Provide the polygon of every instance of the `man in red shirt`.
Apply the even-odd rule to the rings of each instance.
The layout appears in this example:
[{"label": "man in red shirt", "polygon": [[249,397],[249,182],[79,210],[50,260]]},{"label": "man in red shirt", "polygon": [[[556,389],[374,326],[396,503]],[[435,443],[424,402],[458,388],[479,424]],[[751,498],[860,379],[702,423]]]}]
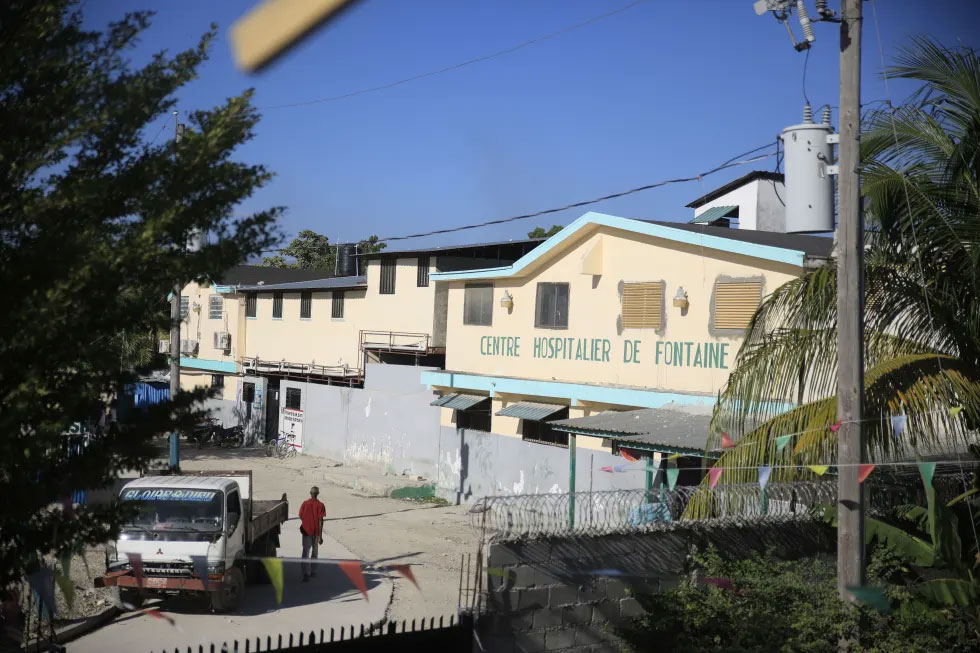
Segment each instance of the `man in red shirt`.
[{"label": "man in red shirt", "polygon": [[[325,517],[325,505],[317,499],[319,492],[318,486],[313,486],[310,491],[310,499],[304,501],[299,510],[300,526],[302,537],[302,558],[318,559],[318,545],[323,543],[323,521]],[[316,575],[316,567],[311,562],[302,562],[303,582],[308,582],[310,577]]]}]

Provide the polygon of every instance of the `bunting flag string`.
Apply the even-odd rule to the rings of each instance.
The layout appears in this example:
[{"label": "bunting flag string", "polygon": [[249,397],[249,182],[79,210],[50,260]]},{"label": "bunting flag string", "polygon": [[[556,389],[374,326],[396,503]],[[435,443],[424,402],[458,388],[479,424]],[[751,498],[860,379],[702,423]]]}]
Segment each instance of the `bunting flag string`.
[{"label": "bunting flag string", "polygon": [[777,452],[781,452],[786,446],[794,435],[790,434],[778,437],[775,440],[777,447]]},{"label": "bunting flag string", "polygon": [[765,490],[765,488],[768,483],[772,470],[772,466],[761,466],[758,468],[759,472],[758,478],[760,489]]},{"label": "bunting flag string", "polygon": [[721,432],[721,443],[722,449],[730,449],[736,446],[734,441],[731,438],[727,432]]},{"label": "bunting flag string", "polygon": [[808,465],[807,467],[812,471],[819,476],[821,476],[825,474],[829,468],[829,465]]},{"label": "bunting flag string", "polygon": [[389,567],[403,576],[413,583],[418,590],[421,591],[420,587],[409,565],[403,564],[396,565],[390,565]]},{"label": "bunting flag string", "polygon": [[712,467],[709,471],[709,488],[713,489],[718,483],[722,475],[724,468],[720,467]]},{"label": "bunting flag string", "polygon": [[680,469],[674,467],[666,469],[666,475],[669,489],[673,490],[677,482]]},{"label": "bunting flag string", "polygon": [[954,406],[949,409],[949,413],[951,417],[956,417],[961,410],[962,410],[962,406]]},{"label": "bunting flag string", "polygon": [[935,462],[919,462],[918,465],[925,487],[927,488],[931,487],[937,463]]},{"label": "bunting flag string", "polygon": [[895,415],[891,417],[891,424],[893,436],[895,439],[899,439],[905,428],[907,421],[907,415]]},{"label": "bunting flag string", "polygon": [[283,570],[282,559],[278,558],[265,557],[260,559],[270,580],[270,582],[274,587],[277,605],[281,605],[283,597]]},{"label": "bunting flag string", "polygon": [[619,451],[621,456],[626,460],[630,462],[635,462],[639,461],[640,457],[628,449],[624,448],[620,448]]},{"label": "bunting flag string", "polygon": [[829,428],[831,432],[836,433],[838,432],[842,425],[842,421],[838,420],[838,421],[831,425]]},{"label": "bunting flag string", "polygon": [[876,465],[874,464],[862,464],[859,466],[858,477],[858,482],[863,483],[868,477],[874,469]]},{"label": "bunting flag string", "polygon": [[361,562],[356,560],[345,560],[336,562],[340,569],[351,581],[354,585],[362,594],[366,601],[369,601],[366,585],[362,570]]}]

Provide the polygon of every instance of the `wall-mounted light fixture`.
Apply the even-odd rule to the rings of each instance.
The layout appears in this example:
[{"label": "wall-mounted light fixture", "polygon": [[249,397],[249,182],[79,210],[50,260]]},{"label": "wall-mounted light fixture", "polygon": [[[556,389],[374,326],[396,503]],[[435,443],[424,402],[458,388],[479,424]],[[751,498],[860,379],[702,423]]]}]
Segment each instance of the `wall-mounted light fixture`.
[{"label": "wall-mounted light fixture", "polygon": [[501,298],[500,303],[501,306],[509,310],[512,309],[514,304],[512,295],[506,289],[504,294]]},{"label": "wall-mounted light fixture", "polygon": [[673,299],[673,305],[682,309],[682,310],[686,310],[689,306],[689,302],[687,294],[683,287],[678,287],[677,293],[675,295]]}]

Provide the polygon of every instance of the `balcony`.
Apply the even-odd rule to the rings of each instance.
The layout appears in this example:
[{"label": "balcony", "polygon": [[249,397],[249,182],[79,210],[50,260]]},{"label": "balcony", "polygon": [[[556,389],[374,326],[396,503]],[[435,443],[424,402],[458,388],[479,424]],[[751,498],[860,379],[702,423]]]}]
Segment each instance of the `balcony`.
[{"label": "balcony", "polygon": [[347,365],[319,365],[314,362],[308,363],[289,362],[284,360],[279,361],[263,360],[257,357],[242,359],[243,374],[262,375],[272,375],[287,378],[315,379],[329,383],[337,383],[345,385],[357,385],[363,381],[363,375],[361,370]]},{"label": "balcony", "polygon": [[436,347],[432,345],[432,337],[426,333],[415,333],[388,331],[378,331],[360,330],[360,347],[361,351],[404,353],[422,355],[445,353],[445,347]]}]

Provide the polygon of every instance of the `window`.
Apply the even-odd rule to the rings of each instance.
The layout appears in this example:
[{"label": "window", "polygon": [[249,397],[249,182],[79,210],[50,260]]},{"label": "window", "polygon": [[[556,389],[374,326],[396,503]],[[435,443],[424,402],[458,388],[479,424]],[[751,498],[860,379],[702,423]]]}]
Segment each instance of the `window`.
[{"label": "window", "polygon": [[255,382],[242,382],[242,401],[245,403],[253,403],[255,394]]},{"label": "window", "polygon": [[761,302],[762,281],[717,281],[715,287],[714,300],[713,323],[714,329],[724,329],[743,330],[747,328],[751,319]]},{"label": "window", "polygon": [[277,291],[273,293],[273,304],[272,317],[275,319],[281,319],[283,315],[283,291]]},{"label": "window", "polygon": [[553,429],[550,423],[551,420],[567,419],[568,415],[567,408],[548,417],[549,421],[521,419],[521,431],[523,440],[542,444],[546,444],[564,447],[568,447],[568,440],[569,436],[567,432],[560,431]]},{"label": "window", "polygon": [[659,329],[663,326],[664,282],[659,281],[655,282],[627,282],[623,284],[621,311],[622,323],[622,328],[646,328]]},{"label": "window", "polygon": [[487,432],[491,432],[491,415],[489,407],[482,409],[478,409],[456,410],[456,424],[457,428],[482,431]]},{"label": "window", "polygon": [[300,317],[304,319],[310,319],[312,311],[312,292],[308,291],[304,292],[301,292],[300,299]]},{"label": "window", "polygon": [[538,283],[537,288],[535,319],[535,327],[567,329],[568,325],[569,283]]},{"label": "window", "polygon": [[289,387],[286,390],[286,397],[285,408],[298,410],[301,409],[301,389],[297,388]]},{"label": "window", "polygon": [[430,258],[427,254],[426,256],[419,256],[417,266],[417,287],[429,287],[429,274]]},{"label": "window", "polygon": [[223,300],[220,294],[213,294],[209,296],[209,319],[221,319],[223,316]]},{"label": "window", "polygon": [[247,293],[245,298],[246,302],[246,317],[251,318],[255,318],[257,315],[257,297],[256,293]]},{"label": "window", "polygon": [[396,258],[392,257],[383,257],[381,260],[380,294],[395,294]]},{"label": "window", "polygon": [[187,320],[189,315],[189,296],[180,296],[180,305],[179,312],[181,320]]},{"label": "window", "polygon": [[226,500],[226,526],[232,533],[236,529],[241,517],[242,511],[239,492],[236,490],[228,493]]},{"label": "window", "polygon": [[464,309],[463,324],[468,325],[476,325],[489,326],[492,324],[493,284],[466,284],[464,291]]},{"label": "window", "polygon": [[211,380],[211,386],[215,388],[224,388],[224,375],[212,375]]},{"label": "window", "polygon": [[333,291],[332,296],[331,317],[334,319],[342,319],[344,316],[344,305],[345,291]]}]

